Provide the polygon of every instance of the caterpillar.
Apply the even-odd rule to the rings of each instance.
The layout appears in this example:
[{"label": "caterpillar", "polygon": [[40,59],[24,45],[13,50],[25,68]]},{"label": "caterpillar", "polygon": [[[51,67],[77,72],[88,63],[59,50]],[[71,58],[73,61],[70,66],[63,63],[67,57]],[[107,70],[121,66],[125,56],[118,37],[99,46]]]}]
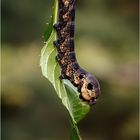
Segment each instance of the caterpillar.
[{"label": "caterpillar", "polygon": [[59,5],[58,12],[58,23],[55,23],[54,26],[55,31],[56,29],[57,35],[57,40],[54,41],[54,45],[56,46],[58,54],[57,53],[56,59],[59,64],[61,68],[61,72],[60,79],[68,79],[77,89],[80,94],[79,97],[84,101],[91,105],[96,103],[97,100],[100,95],[100,86],[98,80],[93,76],[89,73],[80,67],[77,61],[75,52],[74,47],[74,30],[75,24],[74,26],[75,20],[75,8],[76,0],[58,0],[58,7]]}]

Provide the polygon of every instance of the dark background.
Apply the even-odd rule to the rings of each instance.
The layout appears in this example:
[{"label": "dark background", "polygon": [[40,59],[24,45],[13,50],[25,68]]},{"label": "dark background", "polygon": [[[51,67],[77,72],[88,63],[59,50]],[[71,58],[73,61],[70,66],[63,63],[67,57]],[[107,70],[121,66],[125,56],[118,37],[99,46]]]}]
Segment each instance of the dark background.
[{"label": "dark background", "polygon": [[[76,17],[76,32],[75,37],[77,58],[81,66],[96,76],[100,80],[102,95],[97,104],[93,106],[86,118],[79,123],[79,127],[83,140],[138,140],[138,120],[139,116],[138,109],[138,29],[138,0],[80,0],[77,2]],[[68,113],[57,96],[50,82],[42,76],[40,67],[39,65],[40,53],[44,41],[42,36],[46,28],[46,22],[49,22],[52,11],[53,1],[51,0],[2,0],[2,55],[2,140],[69,140],[70,129]]]}]

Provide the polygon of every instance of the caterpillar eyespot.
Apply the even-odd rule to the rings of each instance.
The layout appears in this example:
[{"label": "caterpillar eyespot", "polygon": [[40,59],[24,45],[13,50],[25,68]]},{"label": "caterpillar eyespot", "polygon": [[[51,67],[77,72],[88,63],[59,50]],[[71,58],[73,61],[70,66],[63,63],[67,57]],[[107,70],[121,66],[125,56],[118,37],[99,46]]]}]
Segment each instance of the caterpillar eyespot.
[{"label": "caterpillar eyespot", "polygon": [[55,42],[54,40],[54,45],[56,46],[58,53],[56,57],[56,60],[59,64],[61,68],[61,72],[60,79],[68,79],[73,85],[77,87],[77,89],[80,93],[80,98],[84,101],[88,102],[90,105],[95,104],[97,100],[100,95],[100,86],[98,80],[92,75],[80,67],[77,61],[76,56],[74,49],[74,31],[75,11],[75,4],[76,0],[59,0],[58,17],[58,23],[54,24],[54,29],[56,30],[58,37],[58,38]]}]

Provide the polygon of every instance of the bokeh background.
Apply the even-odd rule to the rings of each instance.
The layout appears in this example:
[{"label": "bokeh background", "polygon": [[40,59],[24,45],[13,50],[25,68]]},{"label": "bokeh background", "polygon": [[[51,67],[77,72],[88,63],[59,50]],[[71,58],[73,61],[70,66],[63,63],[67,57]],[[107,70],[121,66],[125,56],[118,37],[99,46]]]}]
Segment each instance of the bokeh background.
[{"label": "bokeh background", "polygon": [[[95,75],[100,80],[102,94],[97,104],[93,106],[86,118],[79,123],[79,127],[83,140],[138,140],[138,122],[139,118],[138,107],[138,28],[138,0],[80,0],[77,1],[76,18],[76,30],[75,37],[77,58],[82,67]],[[69,140],[70,130],[68,113],[57,96],[52,85],[42,76],[39,64],[40,55],[40,51],[44,44],[42,36],[46,28],[46,22],[49,22],[52,11],[53,0],[11,0],[2,0],[2,55],[2,123],[2,140]]]}]

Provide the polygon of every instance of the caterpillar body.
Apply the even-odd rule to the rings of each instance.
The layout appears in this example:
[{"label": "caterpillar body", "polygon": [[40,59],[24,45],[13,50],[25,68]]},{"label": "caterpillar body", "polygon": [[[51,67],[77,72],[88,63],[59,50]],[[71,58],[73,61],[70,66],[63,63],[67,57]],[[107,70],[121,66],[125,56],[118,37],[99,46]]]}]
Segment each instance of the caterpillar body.
[{"label": "caterpillar body", "polygon": [[54,40],[54,45],[56,46],[58,53],[56,57],[56,59],[59,64],[61,68],[61,74],[60,78],[63,79],[68,79],[73,85],[77,87],[78,92],[80,92],[80,98],[87,102],[91,105],[96,103],[98,96],[99,98],[100,92],[100,86],[98,80],[93,76],[89,73],[80,67],[77,61],[76,56],[74,49],[74,30],[75,12],[75,8],[76,0],[58,0],[59,2],[58,7],[59,5],[58,11],[58,23],[54,24],[54,27],[58,35],[58,38],[55,42]]}]

